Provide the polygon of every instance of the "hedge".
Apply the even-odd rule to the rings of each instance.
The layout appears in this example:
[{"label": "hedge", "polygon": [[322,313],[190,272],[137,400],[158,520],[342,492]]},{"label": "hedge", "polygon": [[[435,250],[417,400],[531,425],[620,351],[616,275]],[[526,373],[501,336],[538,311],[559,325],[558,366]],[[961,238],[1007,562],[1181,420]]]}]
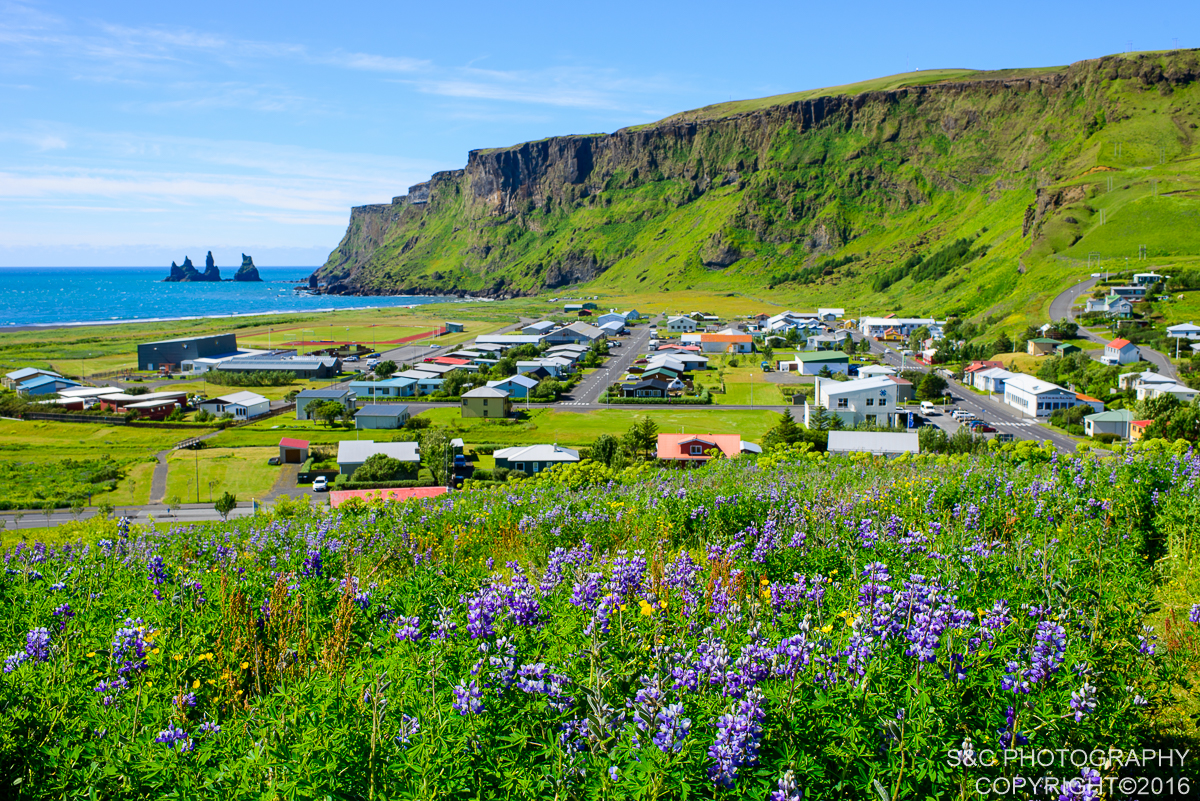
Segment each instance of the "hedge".
[{"label": "hedge", "polygon": [[340,490],[363,490],[397,488],[429,487],[438,486],[435,482],[427,480],[403,480],[379,482],[356,482],[352,480],[344,481],[339,477],[333,484],[333,488]]},{"label": "hedge", "polygon": [[604,405],[681,405],[687,406],[696,405],[712,405],[712,400],[708,395],[698,398],[609,398],[603,395],[596,403]]}]

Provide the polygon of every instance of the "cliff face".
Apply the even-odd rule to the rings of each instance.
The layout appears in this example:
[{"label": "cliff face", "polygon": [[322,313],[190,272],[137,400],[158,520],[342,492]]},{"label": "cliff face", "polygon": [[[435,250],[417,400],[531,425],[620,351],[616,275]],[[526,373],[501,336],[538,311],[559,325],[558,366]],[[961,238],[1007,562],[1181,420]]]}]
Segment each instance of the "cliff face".
[{"label": "cliff face", "polygon": [[252,258],[242,253],[242,263],[238,270],[235,274],[233,280],[245,282],[261,282],[261,278],[256,267],[253,263]]},{"label": "cliff face", "polygon": [[[707,112],[606,135],[556,137],[507,148],[471,151],[465,169],[440,173],[387,204],[353,208],[346,236],[313,278],[329,292],[381,294],[451,293],[504,297],[584,282],[628,291],[667,290],[689,286],[768,287],[793,282],[796,273],[833,291],[855,291],[855,280],[955,235],[982,228],[985,249],[1004,245],[1013,257],[1035,243],[1018,241],[1051,214],[1088,194],[1080,188],[1039,202],[1039,188],[1086,171],[1103,155],[1106,122],[1148,113],[1136,99],[1177,107],[1160,120],[1182,144],[1171,148],[1172,159],[1190,150],[1189,129],[1200,59],[1189,51],[1165,56],[1111,57],[1055,70],[978,74],[971,79],[785,102],[748,111]],[[840,251],[858,251],[854,262],[829,257]]]}]

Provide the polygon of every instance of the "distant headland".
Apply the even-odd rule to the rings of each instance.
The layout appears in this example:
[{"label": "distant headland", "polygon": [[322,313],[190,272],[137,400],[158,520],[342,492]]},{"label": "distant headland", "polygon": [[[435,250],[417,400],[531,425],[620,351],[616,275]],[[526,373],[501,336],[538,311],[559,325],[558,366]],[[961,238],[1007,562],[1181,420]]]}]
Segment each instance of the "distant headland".
[{"label": "distant headland", "polygon": [[[186,255],[182,267],[172,261],[170,275],[163,281],[168,282],[218,282],[222,280],[219,269],[216,265],[211,250],[207,254],[205,271],[200,272]],[[253,282],[262,280],[250,256],[242,253],[242,264],[233,277],[233,281]]]}]

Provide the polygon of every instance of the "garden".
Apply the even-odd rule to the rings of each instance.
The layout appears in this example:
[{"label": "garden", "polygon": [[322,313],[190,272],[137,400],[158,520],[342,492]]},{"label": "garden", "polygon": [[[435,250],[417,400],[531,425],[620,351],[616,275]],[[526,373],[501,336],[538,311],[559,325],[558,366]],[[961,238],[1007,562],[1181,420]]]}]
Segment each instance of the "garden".
[{"label": "garden", "polygon": [[[57,797],[632,798],[951,798],[1037,776],[1051,798],[1095,798],[1106,781],[1139,776],[1182,790],[1188,774],[1128,761],[1128,749],[1188,749],[1195,741],[1195,701],[1186,689],[1200,663],[1192,565],[1200,536],[1200,459],[1194,451],[1065,456],[1046,452],[904,458],[890,462],[815,454],[804,443],[686,471],[639,464],[618,470],[588,461],[501,486],[406,503],[350,502],[336,510],[285,500],[254,518],[190,527],[133,528],[125,521],[94,521],[72,545],[20,544],[4,553],[0,691],[0,777],[10,798]],[[1062,750],[1103,754],[1030,768],[1020,757]]]}]

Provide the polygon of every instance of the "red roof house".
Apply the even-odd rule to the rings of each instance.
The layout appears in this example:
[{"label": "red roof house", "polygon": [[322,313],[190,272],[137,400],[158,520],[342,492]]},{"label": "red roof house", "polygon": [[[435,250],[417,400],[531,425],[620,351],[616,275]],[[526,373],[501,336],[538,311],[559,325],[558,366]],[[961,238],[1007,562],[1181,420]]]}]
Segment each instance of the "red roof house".
[{"label": "red roof house", "polygon": [[443,486],[434,487],[390,488],[365,490],[338,490],[329,492],[331,507],[336,508],[353,497],[362,498],[366,501],[376,500],[399,501],[437,497],[448,492],[447,488]]},{"label": "red roof house", "polygon": [[983,360],[972,362],[970,366],[964,369],[964,373],[968,374],[972,374],[981,370],[995,368],[999,368],[1003,369],[1003,362],[995,360]]},{"label": "red roof house", "polygon": [[762,452],[759,446],[743,442],[738,435],[686,434],[681,433],[671,434],[658,433],[656,457],[657,459],[688,462],[704,462],[711,459],[709,451],[718,450],[726,457],[736,457],[745,452]]},{"label": "red roof house", "polygon": [[309,445],[308,441],[292,438],[285,437],[280,440],[279,446],[280,450],[280,454],[279,458],[280,464],[291,463],[302,463],[308,460]]}]

